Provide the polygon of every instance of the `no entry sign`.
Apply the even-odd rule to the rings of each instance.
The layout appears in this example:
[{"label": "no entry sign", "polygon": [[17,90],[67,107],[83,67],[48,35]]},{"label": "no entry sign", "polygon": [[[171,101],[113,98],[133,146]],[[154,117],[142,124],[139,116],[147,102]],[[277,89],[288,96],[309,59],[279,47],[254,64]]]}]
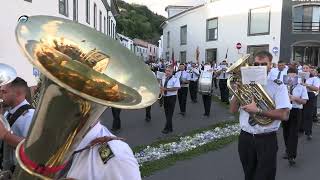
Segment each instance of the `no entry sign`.
[{"label": "no entry sign", "polygon": [[236,47],[238,50],[242,48],[242,44],[241,43],[237,43],[236,46]]}]

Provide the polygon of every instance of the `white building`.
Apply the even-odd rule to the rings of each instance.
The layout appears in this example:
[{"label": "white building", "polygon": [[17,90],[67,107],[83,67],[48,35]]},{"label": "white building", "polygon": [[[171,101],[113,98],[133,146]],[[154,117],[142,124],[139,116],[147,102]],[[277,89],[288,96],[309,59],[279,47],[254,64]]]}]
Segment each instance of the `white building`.
[{"label": "white building", "polygon": [[148,60],[151,61],[156,61],[158,56],[158,46],[157,46],[153,44],[148,43],[148,49],[147,47],[148,53],[147,51],[148,55]]},{"label": "white building", "polygon": [[148,61],[148,43],[142,40],[138,39],[134,39],[133,42],[134,40],[134,53],[144,61]]},{"label": "white building", "polygon": [[0,46],[1,51],[0,56],[0,62],[13,66],[16,70],[19,76],[24,78],[28,83],[30,87],[36,84],[36,80],[33,74],[33,67],[24,56],[17,44],[15,34],[15,29],[18,19],[23,15],[31,16],[34,15],[46,15],[55,16],[68,19],[73,20],[96,29],[96,30],[101,32],[114,38],[116,38],[116,22],[115,17],[118,13],[118,8],[115,0],[5,0],[0,12],[1,17],[4,17],[0,23],[1,34],[0,37],[1,41]]},{"label": "white building", "polygon": [[118,39],[122,45],[131,51],[134,52],[134,47],[133,40],[132,40],[128,37],[118,33],[117,36],[118,34]]},{"label": "white building", "polygon": [[[174,59],[182,62],[195,61],[196,57],[196,50],[198,46],[200,52],[199,61],[211,61],[216,60],[220,62],[226,58],[226,53],[229,62],[233,62],[239,59],[243,54],[255,52],[258,49],[265,49],[271,52],[274,47],[280,47],[281,24],[282,0],[218,0],[214,1],[210,0],[207,3],[190,8],[174,15],[168,14],[168,20],[162,24],[163,32],[163,57],[171,61],[172,52],[174,52]],[[236,43],[240,43],[242,47],[239,51],[236,47]],[[274,60],[276,63],[279,58],[275,53]]]}]

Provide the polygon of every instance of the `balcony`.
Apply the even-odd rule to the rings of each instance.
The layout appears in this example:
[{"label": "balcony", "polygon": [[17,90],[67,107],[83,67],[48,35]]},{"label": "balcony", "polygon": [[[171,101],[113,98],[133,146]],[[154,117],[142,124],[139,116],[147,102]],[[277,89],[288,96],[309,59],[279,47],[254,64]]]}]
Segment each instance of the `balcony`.
[{"label": "balcony", "polygon": [[320,33],[320,22],[293,22],[293,32],[297,32],[314,33]]}]

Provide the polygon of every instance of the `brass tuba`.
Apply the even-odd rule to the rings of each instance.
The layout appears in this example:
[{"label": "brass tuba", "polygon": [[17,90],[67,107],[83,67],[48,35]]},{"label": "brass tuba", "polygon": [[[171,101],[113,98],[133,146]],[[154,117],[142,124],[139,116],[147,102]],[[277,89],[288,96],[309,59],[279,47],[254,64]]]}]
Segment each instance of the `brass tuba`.
[{"label": "brass tuba", "polygon": [[[273,101],[269,96],[267,93],[260,84],[242,84],[241,77],[241,67],[244,67],[249,66],[249,62],[248,62],[250,55],[245,55],[245,56],[241,58],[230,67],[228,68],[227,73],[231,74],[230,78],[227,81],[227,85],[237,99],[241,105],[242,106],[246,105],[251,103],[253,98],[254,98],[256,102],[258,107],[265,111],[272,110],[270,109],[275,109],[275,105]],[[273,120],[272,119],[257,115],[253,115],[252,118],[249,119],[249,123],[253,126],[257,124],[262,125],[260,126],[265,126],[273,122]],[[237,89],[234,89],[232,85],[236,83],[237,83]]]},{"label": "brass tuba", "polygon": [[44,16],[32,16],[19,21],[16,30],[17,41],[28,60],[42,73],[40,98],[26,140],[21,142],[16,149],[16,156],[20,167],[14,173],[15,179],[56,179],[60,170],[64,168],[71,155],[82,139],[108,106],[124,109],[139,109],[152,105],[157,99],[159,92],[159,87],[156,79],[147,66],[136,56],[118,42],[91,28],[69,20],[56,17]]}]

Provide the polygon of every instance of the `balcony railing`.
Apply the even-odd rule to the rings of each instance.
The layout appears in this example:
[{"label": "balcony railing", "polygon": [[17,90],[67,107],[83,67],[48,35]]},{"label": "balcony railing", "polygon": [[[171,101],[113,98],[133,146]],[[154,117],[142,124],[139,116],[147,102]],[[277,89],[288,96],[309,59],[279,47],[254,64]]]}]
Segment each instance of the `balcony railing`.
[{"label": "balcony railing", "polygon": [[293,22],[293,31],[296,32],[320,32],[320,22]]}]

